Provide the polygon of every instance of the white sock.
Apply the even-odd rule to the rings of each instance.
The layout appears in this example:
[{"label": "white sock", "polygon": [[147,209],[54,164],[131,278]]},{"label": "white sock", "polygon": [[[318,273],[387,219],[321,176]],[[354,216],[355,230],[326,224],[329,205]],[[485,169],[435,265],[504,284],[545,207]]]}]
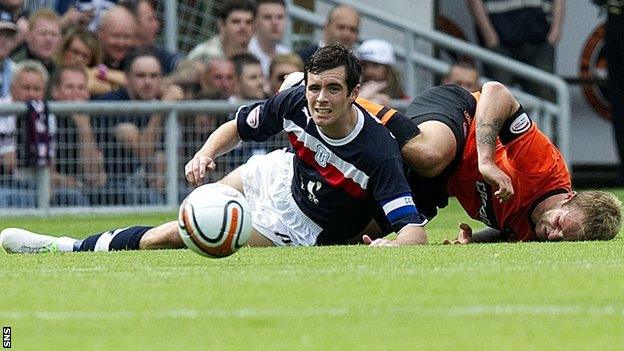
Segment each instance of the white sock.
[{"label": "white sock", "polygon": [[59,251],[64,252],[73,252],[74,243],[78,240],[69,237],[63,236],[65,237],[59,237],[55,242],[57,247]]}]

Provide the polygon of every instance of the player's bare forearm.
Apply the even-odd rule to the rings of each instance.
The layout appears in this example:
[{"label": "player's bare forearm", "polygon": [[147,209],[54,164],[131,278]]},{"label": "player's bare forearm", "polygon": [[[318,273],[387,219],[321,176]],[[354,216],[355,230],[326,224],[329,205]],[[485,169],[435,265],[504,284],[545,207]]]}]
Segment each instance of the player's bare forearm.
[{"label": "player's bare forearm", "polygon": [[475,115],[476,123],[476,135],[478,159],[480,165],[484,162],[490,163],[493,159],[497,138],[502,127],[505,122],[520,106],[513,96],[505,86],[498,82],[488,82],[483,85],[481,97],[478,102]]},{"label": "player's bare forearm", "polygon": [[473,233],[471,241],[473,243],[489,243],[498,242],[502,241],[502,235],[501,231],[493,228],[486,227],[486,228],[480,230]]},{"label": "player's bare forearm", "polygon": [[212,133],[202,147],[196,154],[213,158],[228,152],[238,145],[240,141],[240,138],[237,131],[236,120],[232,120],[223,124]]}]

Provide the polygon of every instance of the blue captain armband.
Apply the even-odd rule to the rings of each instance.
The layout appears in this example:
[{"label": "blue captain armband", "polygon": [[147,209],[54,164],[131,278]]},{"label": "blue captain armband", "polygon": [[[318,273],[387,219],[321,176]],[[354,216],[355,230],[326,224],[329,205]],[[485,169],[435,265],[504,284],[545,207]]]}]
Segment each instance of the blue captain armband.
[{"label": "blue captain armband", "polygon": [[400,229],[407,225],[412,225],[423,226],[428,222],[426,217],[418,212],[413,201],[411,194],[407,193],[395,198],[380,202],[385,214],[393,229],[398,232]]}]

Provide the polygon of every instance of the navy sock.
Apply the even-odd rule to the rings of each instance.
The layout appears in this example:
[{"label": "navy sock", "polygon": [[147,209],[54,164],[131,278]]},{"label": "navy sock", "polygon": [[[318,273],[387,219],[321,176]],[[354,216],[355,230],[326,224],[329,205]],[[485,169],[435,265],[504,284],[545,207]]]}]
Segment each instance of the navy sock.
[{"label": "navy sock", "polygon": [[128,250],[138,250],[140,240],[142,237],[148,230],[154,228],[147,226],[134,226],[136,227],[122,228],[113,230],[91,236],[74,244],[74,251],[105,251]]}]

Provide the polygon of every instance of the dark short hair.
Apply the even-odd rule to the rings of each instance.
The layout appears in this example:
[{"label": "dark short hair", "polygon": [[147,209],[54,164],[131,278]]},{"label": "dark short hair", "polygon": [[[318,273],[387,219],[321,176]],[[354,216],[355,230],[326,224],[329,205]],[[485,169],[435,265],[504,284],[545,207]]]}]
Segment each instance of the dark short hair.
[{"label": "dark short hair", "polygon": [[256,3],[256,9],[259,5],[264,4],[278,4],[283,6],[286,7],[285,1],[283,0],[257,0]]},{"label": "dark short hair", "polygon": [[224,23],[229,15],[234,11],[246,11],[251,12],[253,17],[257,16],[256,15],[256,6],[253,1],[243,0],[231,0],[224,2],[221,8],[218,12],[218,16]]},{"label": "dark short hair", "polygon": [[359,82],[362,69],[359,61],[353,52],[347,49],[340,44],[330,44],[319,49],[309,58],[304,67],[304,79],[307,86],[308,73],[317,74],[321,72],[343,66],[345,67],[346,77],[346,83],[349,95]]},{"label": "dark short hair", "polygon": [[232,56],[230,59],[234,64],[237,76],[240,78],[242,74],[244,66],[251,64],[256,64],[261,65],[260,61],[253,54],[249,53],[242,53]]},{"label": "dark short hair", "polygon": [[159,64],[161,75],[164,73],[162,65],[154,48],[150,46],[141,46],[143,47],[138,47],[131,50],[123,60],[122,65],[124,71],[127,76],[130,72],[131,67],[135,60],[141,57],[154,57]]}]

